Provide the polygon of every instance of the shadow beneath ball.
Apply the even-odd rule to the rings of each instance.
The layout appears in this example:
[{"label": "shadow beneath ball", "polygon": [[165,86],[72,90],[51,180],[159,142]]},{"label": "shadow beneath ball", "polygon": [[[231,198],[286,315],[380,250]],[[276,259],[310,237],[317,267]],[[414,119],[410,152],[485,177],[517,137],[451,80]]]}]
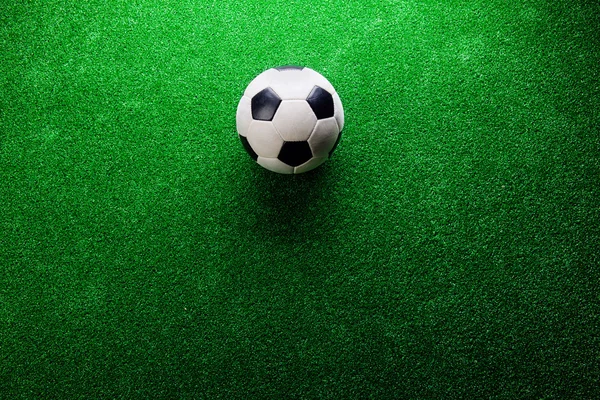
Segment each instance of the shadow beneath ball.
[{"label": "shadow beneath ball", "polygon": [[328,218],[329,210],[332,206],[331,202],[332,192],[335,188],[335,184],[337,175],[335,165],[326,163],[314,170],[299,175],[283,175],[264,170],[259,171],[256,176],[256,202],[258,206],[256,218],[257,223],[255,227],[264,236],[285,241],[290,240],[295,242],[314,233],[315,229],[323,225],[324,219]]}]

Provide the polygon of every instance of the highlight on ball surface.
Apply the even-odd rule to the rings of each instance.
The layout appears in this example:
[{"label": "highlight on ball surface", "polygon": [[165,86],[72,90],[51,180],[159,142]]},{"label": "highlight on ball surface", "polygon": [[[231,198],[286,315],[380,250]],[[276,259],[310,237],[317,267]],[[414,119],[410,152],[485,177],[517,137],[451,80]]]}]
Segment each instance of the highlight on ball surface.
[{"label": "highlight on ball surface", "polygon": [[340,141],[344,123],[344,113],[341,99],[330,82],[323,76],[310,68],[295,66],[282,66],[264,71],[251,81],[239,102],[236,115],[236,123],[238,135],[246,151],[258,164],[267,169],[281,174],[297,174],[309,171],[319,166],[329,159]]}]

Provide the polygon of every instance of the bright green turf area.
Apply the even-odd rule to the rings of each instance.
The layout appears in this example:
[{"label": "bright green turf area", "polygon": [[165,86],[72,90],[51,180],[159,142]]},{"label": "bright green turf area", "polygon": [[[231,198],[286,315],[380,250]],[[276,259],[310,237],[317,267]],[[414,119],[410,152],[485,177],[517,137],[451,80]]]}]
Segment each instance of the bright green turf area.
[{"label": "bright green turf area", "polygon": [[[249,398],[596,398],[600,393],[600,33],[600,5],[594,0],[483,1],[369,0],[339,2],[283,1],[17,1],[2,1],[0,13],[0,397],[5,398]],[[333,159],[307,175],[280,176],[261,169],[245,153],[235,133],[235,109],[246,84],[263,69],[284,64],[306,65],[324,74],[336,87],[346,109],[346,130]]]}]

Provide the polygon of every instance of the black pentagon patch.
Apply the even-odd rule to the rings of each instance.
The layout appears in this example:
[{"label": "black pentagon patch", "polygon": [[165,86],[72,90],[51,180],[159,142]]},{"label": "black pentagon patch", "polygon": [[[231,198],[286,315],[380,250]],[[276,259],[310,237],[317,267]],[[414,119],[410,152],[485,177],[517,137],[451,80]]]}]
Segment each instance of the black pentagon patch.
[{"label": "black pentagon patch", "polygon": [[313,157],[312,152],[309,145],[307,141],[302,141],[298,142],[284,142],[279,154],[278,159],[288,165],[295,167],[303,164],[308,161]]},{"label": "black pentagon patch", "polygon": [[273,118],[281,102],[281,99],[272,88],[265,88],[254,96],[251,101],[251,109],[253,120],[271,121]]},{"label": "black pentagon patch", "polygon": [[330,159],[334,151],[337,147],[341,139],[342,133],[343,132],[339,132],[338,136],[335,143],[333,147],[330,151],[328,156],[329,156]]},{"label": "black pentagon patch", "polygon": [[334,116],[334,104],[332,95],[329,92],[318,86],[315,86],[307,97],[307,101],[318,119],[322,119],[332,117]]},{"label": "black pentagon patch", "polygon": [[254,151],[249,143],[248,139],[246,137],[239,135],[238,135],[241,141],[244,148],[254,161],[257,161],[258,156],[256,152]]},{"label": "black pentagon patch", "polygon": [[277,70],[281,72],[281,71],[292,70],[303,70],[304,68],[304,67],[292,65],[287,65],[285,66],[281,66],[274,68]]}]

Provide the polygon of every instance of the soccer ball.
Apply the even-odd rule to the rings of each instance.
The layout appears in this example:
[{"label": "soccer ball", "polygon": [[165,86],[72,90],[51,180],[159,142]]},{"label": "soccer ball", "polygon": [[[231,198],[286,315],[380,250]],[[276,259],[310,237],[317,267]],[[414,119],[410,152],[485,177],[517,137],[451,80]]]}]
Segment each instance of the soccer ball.
[{"label": "soccer ball", "polygon": [[284,174],[298,174],[314,169],[326,161],[332,154],[339,142],[344,124],[344,114],[341,100],[330,82],[320,74],[309,68],[292,66],[284,66],[267,70],[257,76],[247,87],[238,105],[236,117],[238,135],[246,151],[260,165],[269,170]]}]

